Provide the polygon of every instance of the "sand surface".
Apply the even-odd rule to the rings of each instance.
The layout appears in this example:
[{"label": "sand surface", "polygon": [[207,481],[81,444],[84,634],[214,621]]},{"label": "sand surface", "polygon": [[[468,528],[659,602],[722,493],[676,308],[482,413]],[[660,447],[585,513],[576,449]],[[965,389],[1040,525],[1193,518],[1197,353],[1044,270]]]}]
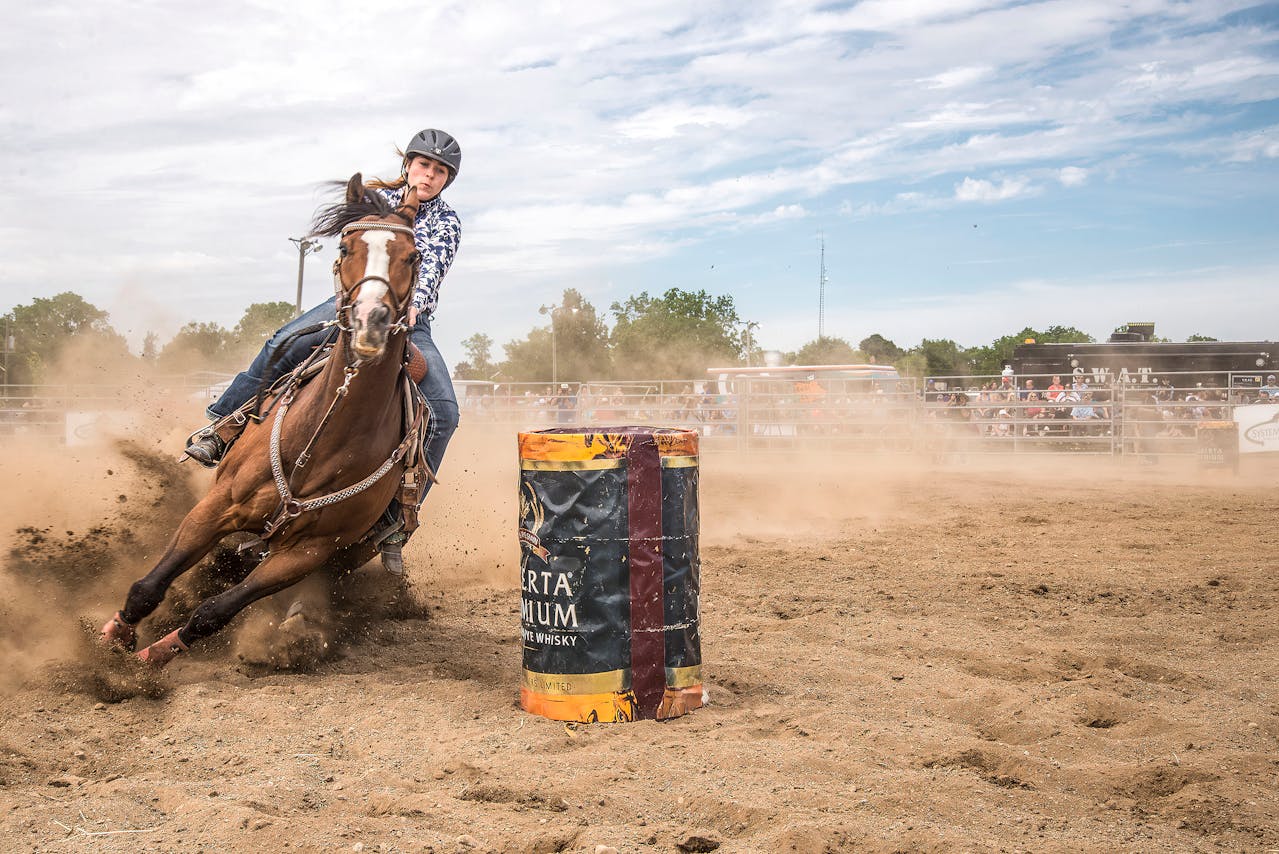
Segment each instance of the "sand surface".
[{"label": "sand surface", "polygon": [[[0,449],[3,628],[0,632],[0,847],[4,850],[186,851],[285,850],[594,852],[599,844],[625,851],[823,852],[828,851],[1279,851],[1279,466],[1253,462],[1242,475],[1093,460],[976,460],[940,466],[905,458],[704,457],[702,467],[702,636],[710,705],[678,721],[575,727],[527,715],[516,706],[521,666],[514,432],[464,426],[420,533],[406,549],[412,584],[403,590],[374,564],[345,582],[339,603],[279,626],[290,601],[261,603],[150,683],[102,675],[110,667],[80,641],[79,619],[99,625],[114,611],[208,476],[171,465],[182,424],[151,423],[127,446],[49,451],[9,443]],[[180,618],[203,593],[193,584],[143,630],[148,641]]]}]

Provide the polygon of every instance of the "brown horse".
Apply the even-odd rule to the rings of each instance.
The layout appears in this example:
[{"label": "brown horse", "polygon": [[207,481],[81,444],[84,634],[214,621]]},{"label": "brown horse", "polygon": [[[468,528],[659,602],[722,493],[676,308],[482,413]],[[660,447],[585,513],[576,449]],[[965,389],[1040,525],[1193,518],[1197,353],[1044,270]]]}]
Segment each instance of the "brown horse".
[{"label": "brown horse", "polygon": [[406,422],[402,375],[408,338],[405,321],[419,261],[412,225],[420,202],[412,189],[396,210],[365,188],[358,173],[346,184],[346,201],[317,213],[314,235],[341,236],[340,255],[334,265],[339,335],[325,367],[309,384],[287,383],[259,422],[251,421],[220,463],[213,486],[181,522],[156,566],[130,588],[125,606],[102,629],[103,642],[134,649],[137,625],[159,606],[172,582],[204,557],[224,537],[234,532],[252,532],[266,540],[268,555],[240,583],[200,603],[186,624],[138,653],[140,659],[160,667],[197,640],[217,632],[248,604],[291,586],[370,531],[399,489],[407,457],[419,454],[421,412],[410,427]]}]

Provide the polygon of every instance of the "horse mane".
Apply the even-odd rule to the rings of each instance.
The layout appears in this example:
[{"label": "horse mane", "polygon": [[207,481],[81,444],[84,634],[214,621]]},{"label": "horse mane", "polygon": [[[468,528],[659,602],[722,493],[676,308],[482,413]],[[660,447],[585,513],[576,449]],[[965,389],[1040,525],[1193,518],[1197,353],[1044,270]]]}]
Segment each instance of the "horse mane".
[{"label": "horse mane", "polygon": [[[391,204],[379,193],[364,187],[360,198],[354,201],[347,200],[320,208],[316,213],[312,222],[310,235],[315,236],[338,236],[346,225],[369,216],[385,217],[396,213]],[[345,191],[348,185],[347,181],[335,181],[330,184]]]}]

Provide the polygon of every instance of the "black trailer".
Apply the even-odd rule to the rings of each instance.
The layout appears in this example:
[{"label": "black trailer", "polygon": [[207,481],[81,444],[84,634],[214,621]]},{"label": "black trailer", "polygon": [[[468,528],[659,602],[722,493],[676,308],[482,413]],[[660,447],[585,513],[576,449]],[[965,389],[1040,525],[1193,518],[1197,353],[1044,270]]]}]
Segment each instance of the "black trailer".
[{"label": "black trailer", "polygon": [[1264,384],[1267,375],[1279,372],[1279,344],[1273,341],[1172,343],[1151,341],[1153,324],[1122,327],[1106,343],[1026,343],[1015,347],[1011,366],[1018,375],[1061,375],[1064,379],[1083,373],[1093,385],[1124,384],[1171,385],[1183,388],[1201,384],[1205,387],[1257,388]]}]

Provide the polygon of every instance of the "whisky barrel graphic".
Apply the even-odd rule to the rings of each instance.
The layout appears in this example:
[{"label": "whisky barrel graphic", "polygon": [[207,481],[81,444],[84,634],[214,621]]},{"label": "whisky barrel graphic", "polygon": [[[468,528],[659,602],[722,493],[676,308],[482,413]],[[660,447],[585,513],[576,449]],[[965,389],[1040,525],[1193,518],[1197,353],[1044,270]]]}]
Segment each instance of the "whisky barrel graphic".
[{"label": "whisky barrel graphic", "polygon": [[1239,435],[1238,424],[1233,421],[1205,421],[1197,423],[1196,438],[1196,454],[1201,467],[1208,468],[1230,468],[1237,474],[1239,467]]},{"label": "whisky barrel graphic", "polygon": [[694,431],[646,427],[562,428],[520,434],[521,631],[523,640],[522,708],[553,719],[590,722],[670,718],[703,705],[699,622],[698,436]]}]

